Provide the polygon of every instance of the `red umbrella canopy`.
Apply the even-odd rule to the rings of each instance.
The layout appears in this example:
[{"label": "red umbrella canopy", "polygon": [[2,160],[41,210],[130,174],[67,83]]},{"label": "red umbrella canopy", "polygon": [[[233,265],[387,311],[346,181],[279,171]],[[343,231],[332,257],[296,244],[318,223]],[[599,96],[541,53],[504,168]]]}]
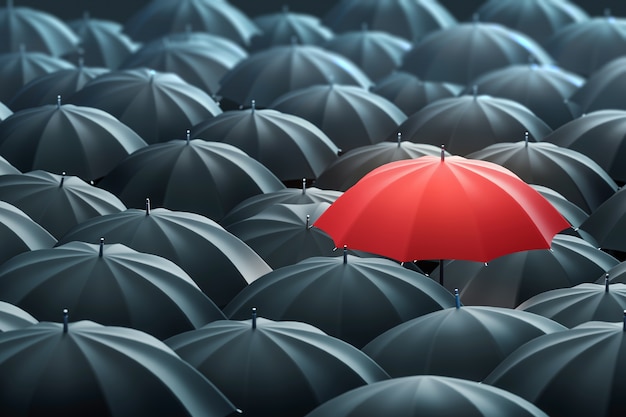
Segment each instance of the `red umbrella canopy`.
[{"label": "red umbrella canopy", "polygon": [[496,164],[455,156],[443,158],[429,155],[410,160],[404,160],[386,164],[370,172],[338,198],[313,224],[332,236],[336,245],[378,254],[402,261],[438,259],[461,259],[485,262],[508,253],[526,250],[548,248],[554,235],[570,226],[560,213],[540,194],[510,171]]}]

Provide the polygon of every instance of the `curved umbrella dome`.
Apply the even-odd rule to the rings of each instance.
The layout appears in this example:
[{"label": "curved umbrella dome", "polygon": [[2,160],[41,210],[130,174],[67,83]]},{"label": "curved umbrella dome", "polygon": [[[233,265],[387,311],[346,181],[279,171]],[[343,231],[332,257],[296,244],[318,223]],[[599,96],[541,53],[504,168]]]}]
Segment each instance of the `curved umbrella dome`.
[{"label": "curved umbrella dome", "polygon": [[626,57],[621,55],[616,58],[599,67],[590,75],[585,83],[577,91],[572,94],[570,100],[577,105],[584,114],[602,110],[626,110],[626,107],[620,99],[623,96],[626,77],[625,64],[626,66]]},{"label": "curved umbrella dome", "polygon": [[620,188],[615,194],[610,197],[587,218],[579,227],[593,236],[597,241],[600,247],[606,250],[610,250],[626,252],[626,239],[624,239],[624,232],[626,225],[626,211],[624,208],[624,200],[626,196],[625,188]]},{"label": "curved umbrella dome", "polygon": [[252,37],[250,47],[251,52],[270,48],[274,46],[283,45],[289,45],[295,41],[302,44],[322,45],[328,40],[334,37],[334,33],[328,28],[323,25],[319,17],[309,14],[289,11],[288,7],[286,5],[281,12],[276,12],[259,15],[253,18],[253,21],[260,30],[260,33]]},{"label": "curved umbrella dome", "polygon": [[0,333],[26,327],[39,322],[34,317],[22,309],[10,303],[0,301]]}]

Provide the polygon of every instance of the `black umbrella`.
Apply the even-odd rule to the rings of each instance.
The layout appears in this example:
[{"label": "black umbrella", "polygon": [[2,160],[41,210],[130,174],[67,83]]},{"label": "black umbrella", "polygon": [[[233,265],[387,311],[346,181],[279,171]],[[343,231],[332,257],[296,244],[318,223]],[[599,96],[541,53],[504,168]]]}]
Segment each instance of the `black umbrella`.
[{"label": "black umbrella", "polygon": [[0,199],[10,203],[19,208],[58,239],[73,227],[91,218],[123,211],[127,208],[118,198],[105,190],[93,186],[75,176],[58,175],[44,171],[32,171],[22,174],[12,174],[0,175]]},{"label": "black umbrella", "polygon": [[20,174],[21,172],[11,164],[4,158],[0,156],[0,175],[13,174]]},{"label": "black umbrella", "polygon": [[356,86],[336,84],[318,85],[297,90],[279,97],[271,103],[270,107],[283,112],[297,115],[313,123],[329,136],[332,141],[344,152],[357,147],[381,142],[391,134],[397,132],[398,126],[406,120],[406,115],[392,102],[363,88]]},{"label": "black umbrella", "polygon": [[0,241],[3,243],[0,246],[0,264],[21,253],[35,250],[52,248],[58,241],[50,233],[37,223],[21,210],[5,201],[0,201]]},{"label": "black umbrella", "polygon": [[172,211],[161,208],[151,209],[148,203],[145,210],[130,209],[114,214],[101,216],[84,222],[74,228],[61,239],[59,245],[76,240],[96,244],[103,235],[111,243],[121,243],[138,251],[161,256],[170,260],[182,268],[217,305],[222,307],[249,283],[272,270],[249,246],[208,218],[193,213]]},{"label": "black umbrella", "polygon": [[240,202],[251,196],[263,193],[277,191],[285,188],[281,181],[267,168],[241,150],[232,145],[198,139],[190,140],[189,130],[186,140],[177,139],[162,143],[152,144],[129,156],[107,175],[98,185],[118,196],[129,207],[134,208],[143,207],[146,198],[150,198],[154,205],[174,210],[188,211],[201,214],[218,221]]},{"label": "black umbrella", "polygon": [[481,306],[460,307],[460,302],[456,307],[448,308],[427,314],[398,325],[381,334],[361,349],[393,377],[428,374],[461,378],[480,382],[503,360],[516,349],[525,343],[539,336],[566,330],[566,327],[543,316],[509,308]]},{"label": "black umbrella", "polygon": [[92,80],[68,99],[72,103],[101,109],[109,113],[134,130],[149,144],[168,141],[177,137],[196,123],[214,116],[222,112],[217,103],[204,91],[186,82],[175,73],[163,73],[145,68],[111,71]]},{"label": "black umbrella", "polygon": [[305,178],[311,180],[316,178],[333,162],[337,160],[339,149],[321,129],[306,119],[290,114],[271,109],[256,109],[254,100],[251,108],[246,110],[234,110],[225,112],[215,117],[199,123],[191,129],[191,136],[211,141],[223,142],[237,147],[262,164],[284,182]]},{"label": "black umbrella", "polygon": [[580,107],[581,113],[588,113],[600,110],[626,110],[626,106],[619,98],[624,94],[626,82],[626,57],[619,56],[597,69],[590,75],[585,83],[577,91],[572,94],[570,100]]},{"label": "black umbrella", "polygon": [[371,384],[351,390],[326,402],[309,413],[306,417],[373,417],[386,416],[405,417],[428,416],[498,417],[505,416],[534,417],[549,417],[545,413],[528,401],[507,391],[480,383],[463,379],[429,375],[396,378]]},{"label": "black umbrella", "polygon": [[110,114],[97,108],[67,104],[62,105],[60,96],[56,103],[18,111],[0,123],[0,154],[21,171],[43,170],[58,173],[65,172],[82,178],[87,181],[100,179],[129,155],[137,150],[147,146],[146,142],[132,130]]},{"label": "black umbrella", "polygon": [[433,280],[420,273],[407,269],[392,261],[380,258],[361,258],[343,253],[345,257],[313,257],[292,265],[277,269],[263,276],[241,291],[223,310],[230,319],[245,319],[252,307],[258,307],[265,317],[277,320],[296,320],[311,324],[332,335],[360,348],[383,332],[401,323],[431,312],[454,306],[454,296]]},{"label": "black umbrella", "polygon": [[608,199],[599,207],[580,225],[580,228],[593,236],[597,241],[600,247],[604,249],[626,252],[626,241],[625,237],[626,223],[626,207],[624,202],[626,198],[626,189],[620,188],[615,194]]},{"label": "black umbrella", "polygon": [[461,92],[462,87],[454,84],[422,80],[412,74],[402,71],[395,71],[377,82],[370,90],[375,93],[384,97],[396,104],[403,112],[409,116],[431,103],[439,99],[454,97]]},{"label": "black umbrella", "polygon": [[39,322],[31,315],[22,309],[10,303],[0,301],[0,333],[26,327]]},{"label": "black umbrella", "polygon": [[226,320],[214,322],[200,329],[184,333],[165,341],[174,351],[209,379],[247,414],[254,416],[295,417],[302,416],[317,406],[338,395],[357,387],[388,379],[388,375],[373,361],[362,352],[349,344],[327,335],[314,327],[303,323],[286,321],[278,322],[256,317],[256,311],[252,320],[240,321]]},{"label": "black umbrella", "polygon": [[[398,127],[397,131],[402,132],[402,138],[413,142],[430,144],[436,146],[445,145],[445,149],[451,153],[463,156],[496,143],[516,141],[525,132],[530,132],[530,140],[540,140],[552,131],[550,127],[527,108],[517,102],[507,99],[475,94],[437,100],[413,114]],[[388,140],[396,142],[396,133],[389,135]]]},{"label": "black umbrella", "polygon": [[256,52],[240,62],[223,77],[218,94],[229,101],[238,105],[247,105],[254,99],[258,107],[268,107],[272,101],[289,92],[320,84],[334,83],[352,85],[367,88],[373,83],[356,64],[343,56],[314,45],[300,45],[295,43],[291,45],[279,46]]},{"label": "black umbrella", "polygon": [[258,28],[245,14],[225,0],[182,0],[173,2],[168,0],[153,0],[148,2],[130,17],[125,24],[125,31],[132,39],[143,42],[151,40],[170,34],[183,32],[189,30],[202,31],[227,38],[243,46],[249,45],[251,37],[259,32]]},{"label": "black umbrella", "polygon": [[138,415],[217,416],[230,416],[235,414],[237,409],[214,385],[163,343],[146,333],[131,328],[103,326],[88,320],[67,324],[44,322],[0,334],[0,404],[0,414],[7,416],[41,416],[62,415],[67,417],[82,416],[106,417]]},{"label": "black umbrella", "polygon": [[261,15],[254,17],[253,21],[260,30],[260,33],[252,37],[250,44],[250,51],[256,51],[280,45],[289,45],[295,40],[301,44],[322,45],[334,36],[333,32],[322,24],[320,18],[309,14],[290,11],[287,6],[284,6],[282,12],[274,12]]},{"label": "black umbrella", "polygon": [[[496,258],[486,265],[478,262],[456,260],[445,263],[445,284],[448,289],[459,288],[461,299],[465,305],[484,305],[514,308],[531,297],[546,291],[559,288],[568,288],[582,283],[595,281],[598,277],[619,263],[617,259],[580,238],[573,236],[558,234],[553,238],[551,250],[534,250],[515,253]],[[434,277],[439,272],[437,268],[431,273]]]}]

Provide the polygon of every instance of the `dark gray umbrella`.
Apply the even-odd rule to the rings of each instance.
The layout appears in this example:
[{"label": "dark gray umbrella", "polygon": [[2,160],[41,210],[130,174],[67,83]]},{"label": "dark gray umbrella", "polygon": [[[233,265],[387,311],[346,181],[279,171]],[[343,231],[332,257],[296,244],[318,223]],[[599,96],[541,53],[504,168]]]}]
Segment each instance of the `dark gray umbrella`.
[{"label": "dark gray umbrella", "polygon": [[625,237],[626,223],[626,211],[625,206],[626,192],[624,188],[620,188],[615,194],[608,199],[589,216],[579,227],[593,236],[597,241],[600,247],[604,249],[626,252],[626,241]]},{"label": "dark gray umbrella", "polygon": [[[580,111],[584,114],[600,110],[626,110],[626,107],[620,97],[622,97],[625,91],[626,81],[626,56],[619,56],[595,70],[588,78],[586,82],[570,97],[571,101],[580,107]],[[626,32],[626,24],[624,29]]]},{"label": "dark gray umbrella", "polygon": [[31,315],[22,309],[10,303],[0,301],[0,333],[26,327],[39,322]]},{"label": "dark gray umbrella", "polygon": [[483,382],[506,390],[522,397],[539,407],[551,416],[585,417],[593,415],[604,416],[622,416],[626,408],[626,399],[622,394],[626,388],[625,369],[624,369],[626,349],[624,325],[622,323],[590,322],[568,330],[538,337],[519,348],[503,361]]},{"label": "dark gray umbrella", "polygon": [[[534,250],[515,253],[496,258],[486,265],[478,262],[456,260],[445,263],[445,284],[448,289],[459,288],[461,299],[465,305],[484,305],[514,308],[531,297],[548,290],[571,287],[582,283],[595,281],[598,277],[619,263],[617,259],[593,246],[582,239],[568,235],[558,234],[553,238],[551,250]],[[433,277],[439,273],[437,268],[432,273]]]},{"label": "dark gray umbrella", "polygon": [[318,85],[297,90],[279,97],[271,103],[270,107],[283,112],[297,115],[313,123],[329,136],[332,141],[344,152],[357,147],[378,143],[384,140],[391,134],[397,132],[398,126],[406,120],[406,115],[392,102],[361,87],[331,83],[330,85]]},{"label": "dark gray umbrella", "polygon": [[146,333],[131,328],[103,326],[88,320],[66,324],[44,322],[0,334],[0,405],[0,414],[8,416],[41,416],[62,415],[68,417],[83,416],[106,417],[141,415],[162,415],[219,417],[235,415],[237,409],[214,385],[163,343]]},{"label": "dark gray umbrella", "polygon": [[361,30],[341,33],[337,34],[325,42],[324,47],[329,50],[336,52],[348,58],[357,64],[368,76],[372,81],[377,82],[391,73],[401,65],[404,54],[411,48],[411,43],[405,39],[383,31],[368,30],[366,26]]},{"label": "dark gray umbrella", "polygon": [[284,182],[305,178],[311,180],[316,178],[333,162],[337,160],[339,149],[323,131],[311,122],[298,116],[271,109],[256,109],[254,100],[251,108],[246,110],[234,110],[225,112],[215,117],[199,123],[191,129],[191,136],[211,141],[223,142],[237,147],[262,164]]},{"label": "dark gray umbrella", "polygon": [[527,183],[542,185],[549,187],[558,192],[588,213],[592,212],[617,191],[618,186],[605,170],[590,158],[577,151],[547,142],[537,142],[520,141],[507,143],[497,143],[467,155],[468,158],[484,160],[498,164],[510,170]]},{"label": "dark gray umbrella", "polygon": [[136,251],[120,244],[104,245],[104,239],[97,245],[82,242],[72,242],[50,249],[44,249],[22,253],[3,263],[0,267],[0,298],[25,310],[41,321],[53,321],[58,315],[59,307],[67,306],[77,320],[91,320],[102,324],[129,327],[144,331],[162,339],[203,326],[209,322],[226,318],[220,309],[208,298],[185,272],[171,261],[159,256]]},{"label": "dark gray umbrella", "polygon": [[317,406],[338,395],[357,387],[388,379],[388,375],[373,361],[362,352],[347,343],[325,334],[315,327],[303,323],[287,321],[277,322],[254,316],[251,320],[242,321],[226,320],[214,322],[197,330],[184,333],[170,338],[166,342],[174,351],[209,379],[247,414],[254,416],[295,417],[302,416]]},{"label": "dark gray umbrella", "polygon": [[372,85],[371,81],[357,65],[343,56],[314,45],[300,45],[295,43],[291,45],[279,46],[256,52],[240,62],[223,77],[218,94],[229,101],[238,105],[247,105],[254,99],[258,107],[269,107],[270,103],[282,95],[293,91],[320,84],[334,83],[352,85],[368,88]]},{"label": "dark gray umbrella", "polygon": [[221,113],[222,111],[216,102],[204,91],[186,82],[175,73],[163,73],[145,68],[111,71],[92,80],[68,99],[72,103],[101,109],[109,113],[134,130],[149,144],[168,141],[178,137],[183,132],[195,124]]},{"label": "dark gray umbrella", "polygon": [[75,176],[58,175],[44,171],[32,171],[22,174],[14,174],[0,175],[0,199],[17,207],[42,226],[58,239],[73,227],[91,218],[123,211],[127,208],[117,197],[105,190],[93,186]]},{"label": "dark gray umbrella", "polygon": [[21,172],[11,164],[4,158],[0,156],[0,175],[13,174],[20,174]]},{"label": "dark gray umbrella", "polygon": [[393,377],[428,374],[461,378],[480,382],[503,360],[517,348],[527,342],[542,335],[566,330],[565,326],[539,315],[507,308],[480,306],[461,307],[459,303],[456,307],[448,308],[430,313],[405,322],[394,327],[381,334],[361,349]]},{"label": "dark gray umbrella", "polygon": [[565,124],[548,135],[542,140],[580,152],[593,160],[599,165],[616,181],[622,183],[626,182],[626,164],[622,163],[626,157],[626,134],[622,133],[626,130],[626,110],[611,109],[594,111]]},{"label": "dark gray umbrella", "polygon": [[409,1],[401,0],[388,0],[383,2],[376,0],[339,0],[324,16],[324,23],[338,33],[360,29],[364,23],[373,30],[384,31],[411,41],[416,41],[433,32],[453,26],[458,22],[446,8],[436,1],[413,0]]},{"label": "dark gray umbrella", "polygon": [[50,233],[37,223],[21,210],[5,201],[0,201],[0,240],[2,243],[0,246],[0,264],[21,253],[35,250],[52,248],[58,241]]},{"label": "dark gray umbrella", "polygon": [[227,38],[243,46],[249,45],[251,37],[260,31],[249,17],[225,0],[182,0],[173,2],[168,0],[153,0],[146,3],[125,22],[125,31],[132,39],[143,42],[151,40],[170,34],[183,32],[188,30],[201,31]]},{"label": "dark gray umbrella", "polygon": [[387,416],[404,417],[429,416],[499,417],[503,416],[528,417],[549,417],[545,413],[528,401],[504,390],[476,382],[463,379],[429,375],[394,378],[351,390],[326,402],[305,416],[308,417],[325,417],[331,415],[335,417],[372,417]]},{"label": "dark gray umbrella", "polygon": [[61,239],[60,244],[75,241],[81,241],[96,244],[103,235],[111,243],[121,243],[138,251],[161,256],[170,260],[182,268],[217,305],[222,307],[249,283],[272,270],[249,246],[208,218],[193,213],[172,211],[162,208],[150,209],[149,203],[146,210],[129,209],[119,213],[100,216],[84,222],[74,228]]},{"label": "dark gray umbrella", "polygon": [[[445,149],[450,153],[464,156],[496,143],[517,141],[525,132],[529,132],[531,141],[540,140],[552,131],[550,127],[527,108],[517,102],[507,99],[475,94],[437,100],[413,114],[398,127],[397,131],[401,132],[403,139],[418,143],[424,143],[438,146],[445,145]],[[396,141],[396,133],[388,136],[389,141]]]},{"label": "dark gray umbrella", "polygon": [[449,82],[463,85],[467,85],[478,77],[490,71],[514,64],[527,63],[530,56],[540,65],[551,64],[553,61],[549,54],[536,42],[529,37],[517,31],[495,23],[475,22],[469,23],[463,23],[434,32],[419,42],[415,43],[412,49],[405,54],[401,69],[414,74],[423,80]]},{"label": "dark gray umbrella", "polygon": [[61,104],[60,96],[56,103],[18,111],[0,123],[0,154],[21,171],[43,170],[57,173],[66,172],[88,181],[100,179],[129,155],[137,150],[147,146],[146,142],[131,129],[107,112],[96,108],[69,104]]},{"label": "dark gray umbrella", "polygon": [[260,33],[252,37],[250,45],[250,51],[257,51],[280,45],[288,45],[295,41],[301,44],[322,45],[334,36],[333,32],[322,24],[319,17],[309,14],[290,11],[287,6],[284,6],[282,12],[274,12],[261,15],[254,17],[253,21],[260,30]]},{"label": "dark gray umbrella", "polygon": [[4,104],[5,103],[0,102],[0,122],[5,119],[13,113],[13,111]]},{"label": "dark gray umbrella", "polygon": [[454,97],[461,92],[462,87],[454,84],[422,80],[412,74],[402,71],[397,70],[377,82],[370,90],[375,93],[384,97],[396,104],[405,114],[409,116],[431,103],[439,99]]},{"label": "dark gray umbrella", "polygon": [[281,181],[267,168],[241,150],[232,145],[198,139],[190,140],[189,132],[186,140],[177,139],[162,143],[152,144],[129,156],[107,175],[98,185],[110,191],[121,199],[130,208],[144,207],[145,198],[150,198],[155,206],[198,213],[218,221],[240,202],[251,196],[280,190],[285,188]]},{"label": "dark gray umbrella", "polygon": [[225,314],[231,319],[242,319],[248,316],[251,308],[256,307],[268,318],[275,320],[294,320],[309,323],[332,335],[360,348],[383,332],[401,323],[431,312],[454,306],[454,296],[433,280],[420,273],[410,270],[390,260],[379,258],[362,258],[343,253],[345,257],[313,257],[292,265],[277,269],[263,276],[241,291],[224,309]]}]

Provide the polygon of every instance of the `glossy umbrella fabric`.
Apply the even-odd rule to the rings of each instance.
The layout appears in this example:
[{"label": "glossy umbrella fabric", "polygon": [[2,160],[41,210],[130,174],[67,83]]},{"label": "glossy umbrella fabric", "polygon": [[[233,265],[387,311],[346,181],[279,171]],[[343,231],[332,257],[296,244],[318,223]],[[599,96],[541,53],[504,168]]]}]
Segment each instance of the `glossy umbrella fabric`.
[{"label": "glossy umbrella fabric", "polygon": [[601,110],[626,110],[626,106],[618,99],[623,95],[625,86],[626,74],[624,67],[626,64],[626,57],[619,56],[595,70],[588,78],[586,82],[575,92],[571,95],[570,100],[578,106],[583,113],[589,113]]},{"label": "glossy umbrella fabric", "polygon": [[339,149],[331,139],[318,127],[304,118],[272,109],[255,109],[254,105],[250,109],[228,111],[195,125],[191,130],[191,136],[211,141],[227,143],[240,149],[265,166],[282,181],[292,181],[304,178],[314,180],[332,163],[337,160]]},{"label": "glossy umbrella fabric", "polygon": [[37,170],[44,170],[59,174],[63,172],[80,177],[86,181],[96,180],[104,176],[129,155],[147,145],[145,141],[130,128],[105,111],[92,107],[68,104],[61,104],[60,97],[56,103],[18,111],[0,123],[0,154],[22,172]]},{"label": "glossy umbrella fabric", "polygon": [[388,375],[372,360],[356,348],[347,343],[326,334],[314,327],[304,323],[289,321],[274,321],[257,317],[244,321],[225,320],[214,322],[200,329],[188,332],[169,338],[166,342],[177,354],[201,372],[246,413],[256,416],[278,416],[293,417],[302,416],[315,407],[336,396],[357,387],[389,379]]},{"label": "glossy umbrella fabric", "polygon": [[343,247],[375,253],[401,261],[441,259],[467,259],[485,262],[508,253],[532,249],[549,248],[554,235],[570,225],[556,209],[535,190],[510,171],[496,164],[455,156],[443,157],[425,156],[415,159],[388,163],[370,172],[334,202],[314,224],[331,235],[337,247]]},{"label": "glossy umbrella fabric", "polygon": [[118,196],[130,208],[144,207],[145,199],[149,198],[155,206],[175,210],[194,212],[218,221],[240,202],[254,195],[281,190],[285,188],[281,181],[267,168],[241,150],[232,145],[200,139],[191,139],[189,135],[186,140],[178,139],[150,145],[131,155],[118,164],[98,185]]},{"label": "glossy umbrella fabric", "polygon": [[[483,305],[514,308],[535,295],[558,288],[567,288],[587,282],[592,282],[619,263],[617,259],[580,238],[573,236],[557,234],[554,238],[550,249],[525,251],[502,256],[492,260],[487,265],[477,262],[455,260],[445,263],[445,284],[448,289],[459,288],[462,302],[466,305]],[[439,271],[435,269],[432,274],[436,275]]]},{"label": "glossy umbrella fabric", "polygon": [[397,127],[406,120],[406,116],[395,104],[384,98],[358,86],[344,85],[333,83],[329,85],[318,85],[297,90],[280,96],[270,104],[271,108],[279,111],[296,115],[309,121],[319,127],[344,153],[357,147],[383,142],[389,135],[397,133]]},{"label": "glossy umbrella fabric", "polygon": [[624,371],[625,335],[623,322],[613,323],[595,321],[580,325],[572,329],[539,337],[529,342],[514,352],[499,365],[483,382],[506,390],[527,399],[551,416],[564,416],[579,417],[592,415],[613,416],[623,415],[626,405],[622,393],[625,388]]},{"label": "glossy umbrella fabric", "polygon": [[626,239],[624,239],[624,233],[626,226],[626,212],[624,202],[626,198],[626,192],[624,192],[624,188],[620,188],[615,194],[608,199],[589,216],[580,226],[581,229],[591,234],[597,241],[600,247],[604,249],[626,252]]},{"label": "glossy umbrella fabric", "polygon": [[330,415],[337,417],[377,417],[383,415],[392,415],[398,417],[412,417],[425,415],[479,417],[499,417],[504,415],[514,417],[549,417],[545,413],[530,402],[505,390],[464,379],[430,375],[420,375],[407,377],[395,378],[351,390],[326,402],[311,412],[305,417],[324,417]]},{"label": "glossy umbrella fabric", "polygon": [[276,269],[260,278],[241,291],[223,310],[230,319],[243,319],[248,317],[251,308],[256,307],[265,317],[275,320],[294,320],[309,323],[331,335],[361,348],[381,333],[405,321],[439,310],[453,306],[455,302],[453,295],[431,279],[420,273],[409,270],[390,260],[379,258],[362,258],[346,254],[344,258],[338,257],[313,257],[295,264]]},{"label": "glossy umbrella fabric", "polygon": [[0,414],[15,416],[48,416],[52,415],[77,416],[123,416],[138,415],[225,416],[235,415],[237,409],[215,386],[162,342],[146,333],[134,329],[112,326],[105,326],[89,321],[78,321],[67,325],[66,332],[62,323],[43,322],[24,328],[0,334],[0,384],[4,387],[0,394]]},{"label": "glossy umbrella fabric", "polygon": [[618,187],[615,182],[603,168],[582,153],[547,142],[534,142],[519,141],[515,142],[494,144],[467,155],[468,158],[484,160],[499,164],[512,171],[527,183],[543,185],[551,188],[558,192],[587,212],[591,213],[616,192]]},{"label": "glossy umbrella fabric", "polygon": [[0,246],[0,264],[21,253],[41,249],[50,249],[57,243],[57,239],[20,209],[4,201],[0,201],[0,240],[2,243]]},{"label": "glossy umbrella fabric", "polygon": [[540,65],[553,63],[552,58],[538,43],[522,33],[498,24],[492,23],[473,22],[463,23],[435,32],[418,42],[405,55],[400,69],[413,74],[424,80],[449,82],[466,86],[479,76],[493,70],[516,64],[527,63],[530,56]]},{"label": "glossy umbrella fabric", "polygon": [[210,219],[194,213],[174,211],[161,208],[151,208],[147,205],[146,210],[129,209],[119,213],[101,216],[85,221],[71,230],[60,240],[59,245],[74,241],[81,241],[93,244],[98,243],[101,237],[105,237],[108,243],[119,243],[139,251],[160,256],[172,261],[183,269],[196,283],[218,306],[222,307],[249,283],[272,270],[249,246]]},{"label": "glossy umbrella fabric", "polygon": [[0,298],[24,309],[41,321],[53,321],[59,314],[59,308],[69,308],[76,320],[91,320],[102,324],[129,327],[144,331],[160,339],[198,328],[210,322],[226,318],[221,311],[200,289],[182,269],[169,260],[155,255],[138,252],[120,244],[104,245],[103,239],[99,245],[82,242],[72,242],[48,249],[27,252],[16,256],[2,264],[0,268]]},{"label": "glossy umbrella fabric", "polygon": [[366,88],[372,85],[372,81],[367,76],[356,64],[339,54],[326,50],[319,46],[293,44],[275,47],[250,54],[247,58],[241,61],[222,78],[218,94],[224,98],[238,105],[247,106],[253,99],[260,108],[269,107],[270,103],[282,95],[293,91],[320,84],[328,84],[332,83],[354,85]]},{"label": "glossy umbrella fabric", "polygon": [[0,175],[0,199],[16,206],[58,239],[75,226],[91,218],[123,211],[127,208],[116,196],[102,189],[96,187],[75,176],[60,175],[44,171],[39,170],[20,174],[12,174]]},{"label": "glossy umbrella fabric", "polygon": [[173,73],[163,73],[143,68],[111,71],[92,80],[67,100],[78,105],[98,108],[107,112],[132,129],[149,144],[168,141],[179,137],[194,124],[214,116],[222,112],[218,104],[204,91],[186,82],[179,76]]},{"label": "glossy umbrella fabric", "polygon": [[38,323],[38,320],[33,317],[32,315],[20,308],[10,303],[0,301],[0,333],[26,327]]},{"label": "glossy umbrella fabric", "polygon": [[0,102],[0,121],[4,120],[6,118],[12,114],[13,112],[11,109],[7,107],[4,103]]},{"label": "glossy umbrella fabric", "polygon": [[461,378],[480,382],[503,360],[516,349],[536,337],[565,330],[565,326],[540,315],[501,307],[473,306],[463,307],[459,306],[431,312],[398,325],[386,331],[364,346],[362,350],[375,361],[393,377],[427,374]]},{"label": "glossy umbrella fabric", "polygon": [[334,37],[333,31],[323,25],[320,18],[314,15],[289,10],[286,4],[282,11],[264,14],[253,17],[254,24],[259,28],[260,32],[252,37],[249,49],[252,51],[257,51],[280,45],[288,45],[295,41],[300,44],[323,45],[325,42]]}]

